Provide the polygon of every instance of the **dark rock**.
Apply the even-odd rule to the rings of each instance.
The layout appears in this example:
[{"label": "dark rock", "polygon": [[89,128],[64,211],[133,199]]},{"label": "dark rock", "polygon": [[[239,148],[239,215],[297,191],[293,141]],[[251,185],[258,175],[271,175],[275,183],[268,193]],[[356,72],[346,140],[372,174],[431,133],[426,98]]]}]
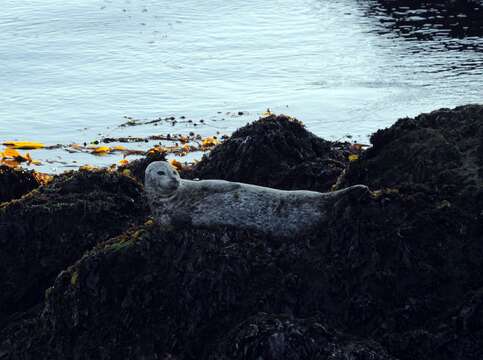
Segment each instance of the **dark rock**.
[{"label": "dark rock", "polygon": [[483,105],[469,105],[452,109],[444,109],[420,115],[413,119],[401,119],[389,128],[378,131],[371,136],[372,147],[363,154],[359,161],[352,162],[340,184],[340,188],[356,184],[365,184],[373,189],[386,188],[397,188],[403,191],[414,191],[423,190],[431,193],[440,201],[446,201],[440,206],[450,206],[455,204],[477,216],[483,209]]},{"label": "dark rock", "polygon": [[[394,192],[386,192],[355,202],[349,200],[335,203],[333,219],[321,233],[303,239],[279,240],[253,233],[222,229],[212,231],[187,229],[174,231],[147,225],[97,247],[76,264],[60,274],[48,294],[42,315],[33,326],[29,321],[8,332],[0,349],[9,354],[9,359],[24,359],[35,354],[51,359],[155,359],[162,358],[189,359],[207,359],[230,355],[235,341],[246,325],[245,321],[259,313],[286,314],[302,332],[297,344],[315,342],[308,352],[326,351],[333,344],[336,356],[347,354],[364,359],[383,359],[394,353],[399,360],[440,359],[432,354],[438,334],[430,324],[443,320],[451,309],[458,308],[467,293],[482,287],[481,241],[460,233],[458,222],[465,219],[456,208],[436,208],[429,197],[407,197]],[[345,334],[330,341],[325,337],[303,332],[308,329],[315,313],[323,319],[323,324]],[[477,352],[476,342],[464,346],[461,338],[455,348],[460,351],[454,359],[466,359],[466,355]],[[247,345],[253,354],[268,351],[262,344],[266,332]],[[410,333],[424,335],[407,343],[422,344],[418,349],[399,343]],[[467,324],[479,324],[478,311],[469,312]],[[382,347],[363,339],[385,340]],[[11,333],[21,334],[11,341]],[[268,320],[256,319],[264,326]],[[27,341],[31,350],[25,350]]]},{"label": "dark rock", "polygon": [[339,149],[344,144],[337,144],[323,140],[306,130],[302,123],[295,119],[283,115],[277,116],[273,115],[261,119],[234,132],[230,139],[216,147],[195,166],[193,170],[185,175],[191,178],[210,179],[221,179],[248,183],[257,185],[289,190],[300,189],[322,191],[328,191],[346,166],[346,155],[343,150]]},{"label": "dark rock", "polygon": [[67,266],[75,261],[88,249],[100,241],[104,241],[125,231],[129,226],[141,222],[147,213],[141,186],[128,177],[103,171],[89,172],[82,171],[56,177],[50,184],[33,191],[19,200],[0,205],[0,323],[13,313],[24,311],[42,301],[44,291],[59,272]]},{"label": "dark rock", "polygon": [[297,319],[287,316],[261,313],[254,316],[239,325],[224,338],[214,353],[208,359],[213,360],[237,359],[250,360],[266,359],[281,360],[325,359],[338,360],[357,359],[364,360],[387,360],[392,359],[380,345],[372,341],[358,339],[341,334],[334,330],[324,326],[322,321],[316,318],[306,319]]},{"label": "dark rock", "polygon": [[421,329],[409,331],[399,334],[389,334],[381,341],[391,348],[393,353],[403,359],[424,359],[427,354],[432,354],[433,358],[440,360],[451,360],[455,359],[478,360],[483,358],[483,288],[473,292],[469,292],[462,301],[460,305],[453,310],[449,310],[444,317],[428,325],[431,331]]},{"label": "dark rock", "polygon": [[0,203],[20,198],[22,195],[26,194],[36,188],[40,185],[34,175],[34,171],[28,171],[19,169],[15,169],[4,165],[0,165]]}]

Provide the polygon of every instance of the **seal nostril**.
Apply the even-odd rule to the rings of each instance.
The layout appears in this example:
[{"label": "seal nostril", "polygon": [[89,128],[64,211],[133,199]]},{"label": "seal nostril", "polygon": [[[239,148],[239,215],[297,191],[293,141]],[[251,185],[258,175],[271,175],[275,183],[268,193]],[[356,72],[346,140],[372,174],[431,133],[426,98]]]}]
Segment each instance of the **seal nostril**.
[{"label": "seal nostril", "polygon": [[163,171],[158,171],[157,174],[163,176],[161,175],[165,175],[165,172]]}]

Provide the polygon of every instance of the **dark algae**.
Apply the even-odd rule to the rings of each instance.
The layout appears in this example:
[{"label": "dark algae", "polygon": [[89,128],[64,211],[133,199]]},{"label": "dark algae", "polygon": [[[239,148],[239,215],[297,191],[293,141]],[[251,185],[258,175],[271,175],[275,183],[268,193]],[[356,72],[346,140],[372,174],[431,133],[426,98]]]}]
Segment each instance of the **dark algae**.
[{"label": "dark algae", "polygon": [[452,207],[452,204],[472,217],[479,216],[478,210],[483,208],[483,107],[478,105],[469,105],[451,109],[442,109],[410,119],[401,119],[388,129],[379,130],[372,135],[371,142],[373,146],[364,153],[359,161],[351,163],[344,176],[340,179],[341,187],[346,187],[355,184],[364,184],[373,189],[396,188],[402,192],[413,193],[423,192],[430,195],[444,207]]},{"label": "dark algae", "polygon": [[220,359],[441,360],[479,360],[483,358],[483,181],[483,106],[471,105],[450,109],[443,109],[411,119],[401,119],[387,129],[377,131],[371,138],[372,147],[353,161],[348,162],[350,144],[327,142],[308,132],[298,120],[283,116],[263,118],[242,128],[191,169],[184,169],[184,177],[219,178],[287,189],[313,189],[322,191],[365,183],[372,192],[357,198],[346,197],[335,203],[325,226],[302,238],[281,239],[250,231],[223,228],[207,229],[159,227],[148,216],[139,175],[152,158],[141,161],[127,172],[87,171],[63,175],[18,200],[5,203],[0,209],[0,274],[2,319],[0,330],[0,359]]},{"label": "dark algae", "polygon": [[143,200],[142,187],[131,178],[110,172],[102,171],[80,171],[75,173],[69,173],[57,177],[49,184],[31,192],[20,199],[4,203],[0,207],[0,278],[2,290],[0,294],[0,320],[5,322],[10,315],[27,310],[41,301],[45,290],[52,282],[60,271],[81,257],[84,252],[99,242],[104,241],[125,231],[129,226],[139,223],[146,215],[146,206]]},{"label": "dark algae", "polygon": [[12,200],[17,199],[26,194],[40,185],[39,181],[35,178],[33,171],[22,170],[3,165],[0,165],[0,203]]}]

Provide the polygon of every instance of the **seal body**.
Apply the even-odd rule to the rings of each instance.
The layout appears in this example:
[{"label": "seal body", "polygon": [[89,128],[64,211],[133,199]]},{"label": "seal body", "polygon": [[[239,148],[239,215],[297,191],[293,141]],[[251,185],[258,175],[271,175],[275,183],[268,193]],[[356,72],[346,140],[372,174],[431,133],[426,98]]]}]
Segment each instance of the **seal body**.
[{"label": "seal body", "polygon": [[369,192],[366,186],[358,185],[335,192],[325,193],[310,191],[286,191],[241,183],[218,180],[209,180],[195,181],[181,179],[175,170],[167,162],[155,162],[150,164],[146,170],[145,187],[151,210],[157,222],[162,225],[203,227],[208,228],[227,226],[242,229],[250,229],[273,235],[286,237],[302,235],[308,233],[321,226],[327,219],[332,204],[339,199],[354,193]]}]

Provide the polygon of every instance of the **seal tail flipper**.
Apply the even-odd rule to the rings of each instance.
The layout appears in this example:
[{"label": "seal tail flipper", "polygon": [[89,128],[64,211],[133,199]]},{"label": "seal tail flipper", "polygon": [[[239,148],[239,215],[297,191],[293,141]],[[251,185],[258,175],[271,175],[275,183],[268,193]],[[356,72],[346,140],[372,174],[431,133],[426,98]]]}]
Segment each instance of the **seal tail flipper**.
[{"label": "seal tail flipper", "polygon": [[337,201],[342,198],[350,197],[356,200],[359,200],[370,195],[370,191],[368,187],[365,185],[360,184],[358,185],[354,185],[349,187],[329,193],[327,194],[330,194],[334,201]]}]

